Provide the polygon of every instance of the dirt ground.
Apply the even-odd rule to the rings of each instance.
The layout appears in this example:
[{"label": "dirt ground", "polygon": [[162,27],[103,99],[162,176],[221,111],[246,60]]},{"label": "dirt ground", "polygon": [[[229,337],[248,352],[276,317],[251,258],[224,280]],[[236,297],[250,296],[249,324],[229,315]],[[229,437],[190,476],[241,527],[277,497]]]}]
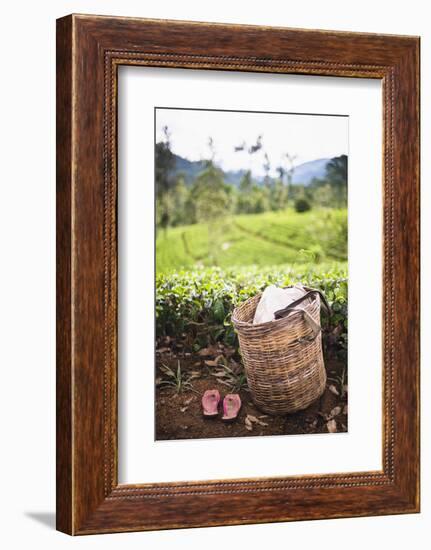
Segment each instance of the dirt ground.
[{"label": "dirt ground", "polygon": [[[186,353],[165,342],[156,351],[156,440],[257,436],[343,432],[347,432],[347,385],[345,364],[335,358],[326,358],[325,362],[328,379],[325,391],[322,396],[305,410],[282,416],[274,416],[263,413],[254,404],[247,386],[239,358],[235,356],[235,351],[220,344],[194,354]],[[201,401],[202,394],[208,389],[218,389],[222,397],[231,391],[239,393],[242,401],[242,407],[237,419],[232,423],[225,423],[219,418],[204,418],[202,414]]]}]

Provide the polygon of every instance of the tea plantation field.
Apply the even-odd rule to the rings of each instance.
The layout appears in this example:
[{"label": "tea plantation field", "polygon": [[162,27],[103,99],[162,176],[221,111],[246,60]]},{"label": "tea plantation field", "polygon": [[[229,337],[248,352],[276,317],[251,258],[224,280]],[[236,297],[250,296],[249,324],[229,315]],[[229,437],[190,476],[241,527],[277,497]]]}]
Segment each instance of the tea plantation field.
[{"label": "tea plantation field", "polygon": [[205,224],[198,224],[170,228],[165,231],[159,230],[156,242],[156,265],[157,275],[182,269],[217,266],[223,268],[242,266],[267,266],[310,263],[315,264],[345,262],[347,258],[347,209],[316,209],[303,213],[298,213],[291,209],[282,211],[230,217],[211,227]]}]

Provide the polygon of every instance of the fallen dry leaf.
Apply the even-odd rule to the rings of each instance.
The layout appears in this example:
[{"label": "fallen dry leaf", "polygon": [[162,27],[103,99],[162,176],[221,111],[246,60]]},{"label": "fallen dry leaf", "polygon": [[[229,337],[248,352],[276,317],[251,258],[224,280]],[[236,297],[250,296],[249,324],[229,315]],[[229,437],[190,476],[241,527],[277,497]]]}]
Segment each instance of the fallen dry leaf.
[{"label": "fallen dry leaf", "polygon": [[246,420],[248,419],[251,423],[255,423],[261,426],[268,426],[268,424],[264,422],[263,422],[253,415],[247,414]]},{"label": "fallen dry leaf", "polygon": [[330,384],[328,388],[334,395],[339,396],[339,393],[337,389],[334,385]]},{"label": "fallen dry leaf", "polygon": [[224,377],[222,378],[226,377],[226,372],[222,371],[219,371],[211,373],[212,376],[217,377]]},{"label": "fallen dry leaf", "polygon": [[197,352],[197,355],[200,356],[208,356],[212,354],[210,349],[208,348],[203,348]]},{"label": "fallen dry leaf", "polygon": [[184,401],[184,405],[186,406],[190,404],[194,399],[193,395],[192,397],[189,398]]},{"label": "fallen dry leaf", "polygon": [[214,367],[218,366],[218,362],[215,360],[205,360],[204,363],[205,365],[210,367]]},{"label": "fallen dry leaf", "polygon": [[216,355],[219,351],[218,347],[216,346],[209,346],[211,347],[203,348],[197,352],[197,355],[200,356],[209,356]]},{"label": "fallen dry leaf", "polygon": [[337,416],[341,413],[341,406],[336,406],[336,407],[332,409],[327,418],[328,418],[328,420],[333,418]]},{"label": "fallen dry leaf", "polygon": [[183,413],[189,408],[186,406],[182,407],[181,406],[180,411]]},{"label": "fallen dry leaf", "polygon": [[253,430],[253,426],[251,421],[250,421],[248,417],[246,417],[245,420],[245,426],[247,430],[251,431]]},{"label": "fallen dry leaf", "polygon": [[331,420],[329,420],[326,425],[329,433],[336,433],[337,431],[337,425],[335,420],[333,419]]}]

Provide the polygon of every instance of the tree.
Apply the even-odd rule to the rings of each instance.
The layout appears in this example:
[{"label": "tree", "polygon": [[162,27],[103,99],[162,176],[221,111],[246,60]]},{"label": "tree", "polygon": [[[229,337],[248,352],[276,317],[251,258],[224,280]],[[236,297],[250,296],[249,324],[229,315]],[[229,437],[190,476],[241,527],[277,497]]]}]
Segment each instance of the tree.
[{"label": "tree", "polygon": [[196,221],[207,224],[208,232],[209,256],[216,265],[220,246],[221,231],[231,210],[231,201],[228,187],[225,183],[223,177],[223,172],[216,166],[212,160],[209,160],[206,167],[197,177],[194,183],[190,194],[191,200],[194,204]]},{"label": "tree", "polygon": [[297,155],[290,155],[289,153],[285,153],[285,157],[287,161],[288,165],[288,167],[286,171],[287,181],[287,195],[289,199],[290,197],[292,188],[292,184],[295,167],[294,166],[294,162],[297,157],[295,156]]},{"label": "tree", "polygon": [[253,183],[250,170],[247,170],[242,177],[239,184],[238,194],[237,201],[237,213],[253,213],[253,198],[252,200]]},{"label": "tree", "polygon": [[174,188],[170,192],[172,199],[172,211],[171,222],[173,226],[181,225],[186,224],[191,222],[187,219],[187,215],[186,206],[189,193],[187,188],[183,174],[179,174],[177,177]]},{"label": "tree", "polygon": [[270,206],[269,196],[270,192],[268,188],[256,185],[254,185],[252,192],[251,200],[253,207],[253,213],[261,213],[269,210]]},{"label": "tree", "polygon": [[265,174],[264,178],[264,182],[265,186],[269,189],[271,184],[271,180],[269,174],[271,169],[271,165],[269,157],[267,153],[265,151],[264,156],[264,160],[263,167]]},{"label": "tree", "polygon": [[279,210],[283,210],[286,206],[288,196],[288,192],[286,186],[284,186],[281,178],[277,178],[272,184],[270,191],[270,206],[271,210],[275,211]]},{"label": "tree", "polygon": [[299,198],[295,200],[295,204],[294,204],[296,212],[301,213],[308,211],[312,208],[308,200],[304,198]]},{"label": "tree", "polygon": [[239,188],[242,193],[248,193],[252,190],[253,183],[250,170],[247,170],[242,177],[239,184]]},{"label": "tree", "polygon": [[347,182],[348,166],[347,162],[348,160],[346,155],[341,155],[330,160],[326,167],[326,178],[328,182],[334,190],[335,198],[337,206],[344,206],[347,200]]},{"label": "tree", "polygon": [[237,196],[237,212],[247,214],[260,213],[266,211],[270,208],[270,190],[265,186],[261,186],[252,180],[251,171],[246,171],[241,179]]},{"label": "tree", "polygon": [[324,181],[320,185],[316,185],[312,188],[313,192],[312,191],[313,200],[314,204],[318,206],[329,208],[334,205],[334,195],[333,190],[331,186],[328,182]]},{"label": "tree", "polygon": [[196,213],[196,218],[197,222],[212,223],[225,216],[229,210],[229,198],[223,176],[223,172],[217,167],[213,163],[209,163],[206,169],[199,174],[196,179],[193,186],[192,192],[195,203]]},{"label": "tree", "polygon": [[287,174],[287,180],[289,188],[292,184],[293,176],[295,170],[294,163],[294,162],[297,157],[296,155],[291,155],[287,152],[285,155],[289,167],[286,172]]},{"label": "tree", "polygon": [[164,137],[162,141],[157,143],[155,149],[155,178],[158,213],[157,219],[158,223],[165,231],[170,224],[170,207],[169,192],[171,188],[175,183],[172,177],[172,172],[175,165],[175,158],[171,150],[171,135],[167,126],[163,128]]}]

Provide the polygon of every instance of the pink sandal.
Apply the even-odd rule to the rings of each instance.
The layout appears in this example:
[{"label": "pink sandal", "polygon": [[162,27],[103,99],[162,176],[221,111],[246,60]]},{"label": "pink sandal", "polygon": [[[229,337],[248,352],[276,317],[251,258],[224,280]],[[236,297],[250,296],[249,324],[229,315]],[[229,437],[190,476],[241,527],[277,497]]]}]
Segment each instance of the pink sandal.
[{"label": "pink sandal", "polygon": [[215,389],[211,390],[206,390],[202,397],[202,401],[203,415],[206,417],[214,417],[218,415],[218,407],[220,400],[220,394],[218,390]]},{"label": "pink sandal", "polygon": [[232,421],[236,419],[241,408],[242,403],[239,394],[229,394],[224,397],[223,403],[223,415],[222,420],[226,421]]}]

